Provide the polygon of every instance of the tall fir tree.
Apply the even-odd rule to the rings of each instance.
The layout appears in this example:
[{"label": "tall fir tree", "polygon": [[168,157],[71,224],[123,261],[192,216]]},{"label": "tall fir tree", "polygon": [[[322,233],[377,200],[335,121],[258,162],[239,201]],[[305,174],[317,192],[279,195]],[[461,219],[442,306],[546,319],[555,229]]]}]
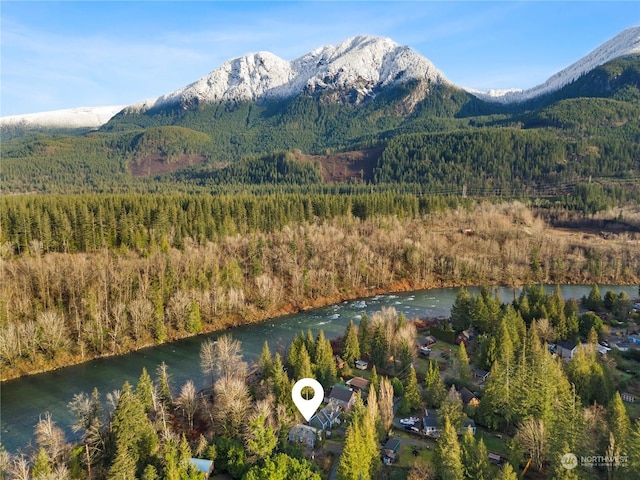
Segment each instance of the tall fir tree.
[{"label": "tall fir tree", "polygon": [[477,442],[470,427],[468,427],[463,435],[461,445],[461,457],[465,478],[471,480],[490,480],[491,476],[488,458],[488,453],[486,447],[482,438]]},{"label": "tall fir tree", "polygon": [[615,439],[615,443],[621,455],[628,455],[629,439],[631,431],[631,422],[625,406],[622,400],[619,392],[616,392],[607,407],[607,421],[609,428]]},{"label": "tall fir tree", "polygon": [[406,399],[407,407],[412,411],[417,409],[421,406],[422,399],[418,384],[416,372],[414,367],[411,364],[409,368],[409,373],[406,382],[405,386],[404,399]]},{"label": "tall fir tree", "polygon": [[439,408],[447,394],[447,390],[439,372],[438,362],[430,361],[429,363],[428,370],[425,376],[425,394],[428,408]]},{"label": "tall fir tree", "polygon": [[435,451],[434,459],[438,476],[442,480],[464,480],[464,473],[461,450],[456,431],[448,417],[445,416],[442,430]]},{"label": "tall fir tree", "polygon": [[144,367],[138,381],[136,388],[136,395],[144,407],[146,412],[148,413],[152,411],[154,407],[154,386],[152,380],[147,371]]},{"label": "tall fir tree", "polygon": [[371,329],[368,317],[366,313],[363,313],[360,320],[359,324],[358,333],[358,338],[360,350],[361,354],[367,354],[371,353]]},{"label": "tall fir tree", "polygon": [[360,348],[357,331],[353,322],[354,321],[350,321],[345,331],[343,344],[342,357],[350,366],[353,366],[355,361],[360,358]]},{"label": "tall fir tree", "polygon": [[333,352],[330,341],[326,339],[323,330],[320,330],[316,339],[314,348],[315,356],[315,367],[316,379],[326,388],[333,384],[335,382],[337,374]]},{"label": "tall fir tree", "polygon": [[458,379],[464,383],[470,382],[472,375],[469,358],[466,349],[464,342],[460,342],[459,348],[457,356],[458,364]]},{"label": "tall fir tree", "polygon": [[263,379],[271,378],[273,375],[273,361],[272,357],[267,340],[265,340],[258,362],[258,364]]}]

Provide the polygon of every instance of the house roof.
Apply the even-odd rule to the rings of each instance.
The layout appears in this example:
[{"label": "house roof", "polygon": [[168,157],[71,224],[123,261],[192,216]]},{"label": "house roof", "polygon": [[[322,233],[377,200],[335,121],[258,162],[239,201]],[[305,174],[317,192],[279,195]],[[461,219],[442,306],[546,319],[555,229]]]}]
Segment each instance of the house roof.
[{"label": "house roof", "polygon": [[289,439],[293,438],[297,441],[306,440],[311,440],[311,439],[315,441],[317,433],[317,429],[313,427],[305,425],[299,424],[293,426],[289,431]]},{"label": "house roof", "polygon": [[391,438],[386,441],[383,447],[384,450],[390,450],[394,452],[395,452],[399,449],[400,445],[400,441],[397,439]]},{"label": "house roof", "polygon": [[349,403],[354,393],[353,391],[347,388],[340,386],[333,386],[329,394],[328,398],[338,400],[345,403]]},{"label": "house roof", "polygon": [[194,465],[198,470],[200,472],[207,474],[207,475],[211,473],[213,469],[213,461],[205,459],[190,458],[190,463]]},{"label": "house roof", "polygon": [[341,413],[340,406],[335,401],[331,401],[326,406],[312,417],[309,422],[311,424],[314,420],[322,425],[330,424],[334,422],[339,417]]},{"label": "house roof", "polygon": [[362,390],[366,389],[369,383],[369,380],[364,378],[365,377],[354,377],[346,382],[349,386]]},{"label": "house roof", "polygon": [[462,387],[459,391],[460,396],[462,401],[464,405],[468,405],[472,400],[478,398],[472,392],[465,387]]},{"label": "house roof", "polygon": [[484,378],[488,376],[490,372],[486,371],[481,369],[473,368],[473,374],[477,377]]},{"label": "house roof", "polygon": [[437,427],[437,417],[435,416],[427,416],[423,417],[423,426],[425,429],[429,427]]},{"label": "house roof", "polygon": [[558,347],[568,350],[572,350],[576,348],[577,345],[570,342],[564,341],[558,341],[557,344]]}]

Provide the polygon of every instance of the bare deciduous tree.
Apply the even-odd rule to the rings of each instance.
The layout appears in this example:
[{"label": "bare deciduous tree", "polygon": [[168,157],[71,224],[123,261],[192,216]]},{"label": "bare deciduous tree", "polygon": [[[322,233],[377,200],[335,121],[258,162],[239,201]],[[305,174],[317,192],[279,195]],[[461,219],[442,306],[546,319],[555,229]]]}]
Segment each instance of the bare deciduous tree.
[{"label": "bare deciduous tree", "polygon": [[221,379],[228,379],[235,378],[245,380],[247,373],[247,363],[243,361],[241,353],[241,342],[232,338],[232,336],[227,334],[220,337],[215,341],[208,340],[202,344],[200,353],[201,367],[205,374],[211,374],[213,384]]},{"label": "bare deciduous tree", "polygon": [[519,427],[515,437],[516,441],[520,444],[524,451],[529,454],[533,464],[537,470],[541,471],[547,452],[548,441],[547,434],[543,421],[533,418],[526,418]]},{"label": "bare deciduous tree", "polygon": [[63,458],[67,449],[66,439],[63,430],[56,425],[52,418],[50,413],[46,412],[43,419],[42,416],[36,425],[34,433],[36,442],[38,445],[45,448],[52,462],[58,464]]},{"label": "bare deciduous tree", "polygon": [[178,290],[170,299],[167,306],[166,311],[167,318],[176,329],[181,330],[184,328],[189,308],[191,301],[187,294],[182,290]]},{"label": "bare deciduous tree", "polygon": [[13,480],[30,480],[30,469],[28,460],[26,459],[24,455],[20,455],[13,457],[9,470],[10,478]]},{"label": "bare deciduous tree", "polygon": [[199,404],[199,400],[194,383],[190,380],[188,380],[181,389],[180,394],[176,400],[176,405],[183,413],[186,418],[190,430],[193,430],[193,425],[194,417],[198,409]]}]

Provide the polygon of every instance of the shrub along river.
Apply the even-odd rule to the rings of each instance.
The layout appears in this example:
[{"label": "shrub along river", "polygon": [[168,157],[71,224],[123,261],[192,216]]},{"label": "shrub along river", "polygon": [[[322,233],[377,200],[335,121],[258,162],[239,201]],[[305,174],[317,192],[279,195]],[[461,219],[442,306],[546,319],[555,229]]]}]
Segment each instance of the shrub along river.
[{"label": "shrub along river", "polygon": [[[90,393],[96,386],[104,399],[106,393],[120,388],[126,380],[135,386],[143,368],[154,378],[157,367],[164,361],[168,366],[172,389],[177,392],[186,381],[191,378],[199,389],[206,387],[206,380],[200,369],[199,353],[202,342],[229,333],[242,342],[245,361],[256,361],[261,351],[264,341],[268,341],[272,352],[284,351],[294,336],[309,329],[315,334],[322,328],[327,338],[333,338],[343,334],[350,319],[357,324],[363,312],[370,314],[384,307],[394,307],[408,318],[440,317],[448,316],[457,293],[457,288],[444,288],[384,295],[343,302],[339,304],[280,317],[257,324],[246,325],[149,348],[121,356],[98,359],[79,365],[4,382],[0,387],[0,441],[9,452],[19,451],[30,443],[39,416],[48,411],[56,423],[65,430],[68,440],[75,438],[70,429],[72,418],[67,406],[75,393],[85,392]],[[592,286],[569,285],[562,287],[563,296],[567,298],[587,296]],[[600,286],[602,295],[610,289],[617,293],[624,291],[633,299],[637,294],[637,286]],[[511,301],[520,291],[507,288],[498,288],[497,292],[503,301]],[[480,289],[468,288],[474,296]]]}]

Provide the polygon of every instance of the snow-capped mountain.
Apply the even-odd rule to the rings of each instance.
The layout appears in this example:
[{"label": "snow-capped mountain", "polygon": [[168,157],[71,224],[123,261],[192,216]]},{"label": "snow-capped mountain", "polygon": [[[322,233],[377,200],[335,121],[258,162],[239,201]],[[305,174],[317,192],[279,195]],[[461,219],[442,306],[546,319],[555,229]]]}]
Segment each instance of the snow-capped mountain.
[{"label": "snow-capped mountain", "polygon": [[8,116],[0,118],[0,126],[41,127],[74,128],[97,128],[109,121],[113,116],[124,108],[124,104],[116,106],[84,107],[21,115]]},{"label": "snow-capped mountain", "polygon": [[[444,84],[455,87],[428,59],[406,46],[402,46],[387,38],[362,35],[351,38],[339,44],[323,46],[293,61],[284,60],[269,52],[254,53],[230,60],[197,81],[171,93],[127,106],[87,107],[0,118],[0,126],[96,128],[106,123],[118,112],[141,113],[153,108],[179,104],[185,108],[198,103],[241,100],[255,101],[272,98],[285,98],[319,91],[356,92],[358,100],[375,94],[378,89],[412,80],[421,80],[428,84]],[[633,27],[622,32],[580,60],[549,78],[545,83],[527,90],[492,90],[484,92],[463,88],[468,92],[484,100],[505,103],[521,102],[556,91],[597,67],[619,57],[640,53],[640,27]]]},{"label": "snow-capped mountain", "polygon": [[545,83],[526,90],[491,90],[487,92],[481,92],[471,89],[465,89],[469,92],[485,100],[507,103],[523,102],[558,90],[576,80],[586,73],[614,59],[629,55],[640,54],[640,27],[632,27],[622,32],[610,40],[606,42],[578,61],[550,77]]},{"label": "snow-capped mountain", "polygon": [[285,98],[322,89],[336,90],[353,88],[363,96],[372,94],[375,89],[406,81],[420,79],[438,83],[449,83],[444,76],[429,60],[405,46],[401,46],[388,38],[368,36],[356,36],[339,44],[321,47],[291,62],[284,60],[269,52],[259,52],[230,60],[204,77],[185,87],[163,96],[138,103],[127,108],[126,112],[139,112],[158,107],[175,104],[187,105],[220,101],[255,100],[270,98]]}]

